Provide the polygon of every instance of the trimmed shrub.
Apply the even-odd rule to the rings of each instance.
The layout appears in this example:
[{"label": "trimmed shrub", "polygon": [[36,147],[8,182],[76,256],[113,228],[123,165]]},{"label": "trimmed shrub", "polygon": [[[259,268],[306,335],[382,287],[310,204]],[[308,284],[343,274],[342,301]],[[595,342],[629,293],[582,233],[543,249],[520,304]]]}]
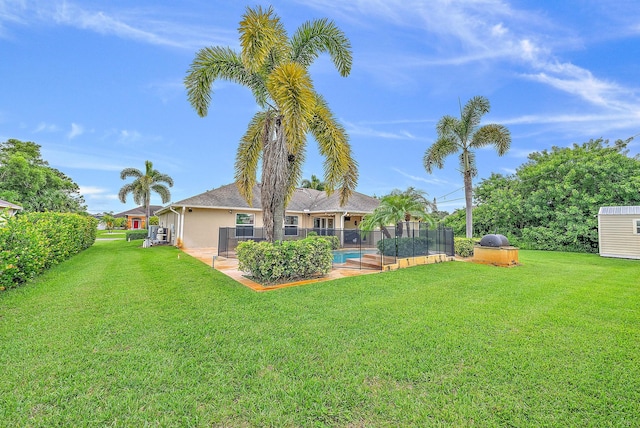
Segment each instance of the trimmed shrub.
[{"label": "trimmed shrub", "polygon": [[97,220],[92,217],[68,213],[48,213],[25,213],[11,218],[0,227],[0,287],[8,288],[16,286],[34,277],[53,265],[67,259],[92,245],[95,240],[97,224]]},{"label": "trimmed shrub", "polygon": [[464,258],[473,256],[474,252],[475,240],[472,238],[454,237],[454,243],[455,253],[459,256]]},{"label": "trimmed shrub", "polygon": [[270,284],[293,280],[310,278],[317,275],[325,275],[331,270],[333,257],[330,244],[326,239],[306,238],[298,241],[284,241],[273,243],[264,241],[260,242],[246,241],[239,243],[236,249],[240,270],[248,273],[260,283]]},{"label": "trimmed shrub", "polygon": [[335,250],[340,248],[340,239],[336,236],[329,236],[319,235],[315,232],[312,231],[308,233],[307,238],[320,239],[322,239],[326,241],[330,244],[332,250]]},{"label": "trimmed shrub", "polygon": [[142,239],[146,239],[148,235],[148,231],[143,229],[139,229],[141,230],[130,230],[126,231],[126,240],[129,241]]}]

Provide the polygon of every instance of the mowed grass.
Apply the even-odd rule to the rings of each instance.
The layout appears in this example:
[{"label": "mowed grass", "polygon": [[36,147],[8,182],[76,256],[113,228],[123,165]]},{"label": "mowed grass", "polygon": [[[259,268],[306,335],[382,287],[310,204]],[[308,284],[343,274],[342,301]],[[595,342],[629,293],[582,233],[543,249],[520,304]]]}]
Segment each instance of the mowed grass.
[{"label": "mowed grass", "polygon": [[118,229],[119,230],[98,230],[95,236],[99,239],[125,239],[126,235],[126,231]]},{"label": "mowed grass", "polygon": [[520,251],[522,266],[509,269],[458,262],[436,264],[261,293],[255,293],[173,247],[138,248],[139,242],[103,241],[24,287],[0,293],[0,426],[384,426],[640,426],[640,261],[604,259],[594,255]]}]

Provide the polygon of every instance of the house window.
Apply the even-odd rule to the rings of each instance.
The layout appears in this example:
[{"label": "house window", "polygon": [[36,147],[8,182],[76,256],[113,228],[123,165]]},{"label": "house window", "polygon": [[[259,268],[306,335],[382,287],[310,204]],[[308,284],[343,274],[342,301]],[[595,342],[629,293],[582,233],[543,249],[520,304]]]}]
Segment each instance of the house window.
[{"label": "house window", "polygon": [[633,220],[634,228],[634,234],[640,235],[640,219],[635,219],[637,220]]},{"label": "house window", "polygon": [[250,214],[238,213],[236,216],[236,237],[252,237],[254,232],[254,214]]},{"label": "house window", "polygon": [[298,234],[298,223],[299,217],[297,216],[285,216],[285,225],[284,232],[285,236],[297,236]]}]

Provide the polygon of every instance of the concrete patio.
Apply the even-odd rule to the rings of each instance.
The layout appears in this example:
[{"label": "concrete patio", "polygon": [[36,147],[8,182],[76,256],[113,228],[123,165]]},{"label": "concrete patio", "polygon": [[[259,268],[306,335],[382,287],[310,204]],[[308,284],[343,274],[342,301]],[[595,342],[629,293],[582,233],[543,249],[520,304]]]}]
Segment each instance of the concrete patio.
[{"label": "concrete patio", "polygon": [[249,288],[255,291],[260,292],[326,281],[342,278],[377,273],[381,271],[366,269],[356,269],[346,268],[332,269],[328,275],[322,277],[306,280],[270,286],[264,286],[253,281],[245,277],[243,273],[238,268],[238,260],[233,258],[217,257],[217,248],[211,247],[193,249],[183,248],[182,251],[201,261]]}]

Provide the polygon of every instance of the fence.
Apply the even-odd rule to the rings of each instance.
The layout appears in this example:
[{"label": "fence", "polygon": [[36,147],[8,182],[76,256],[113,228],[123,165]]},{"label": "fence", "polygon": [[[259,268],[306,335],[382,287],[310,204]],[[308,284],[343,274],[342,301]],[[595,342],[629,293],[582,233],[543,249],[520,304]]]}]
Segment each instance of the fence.
[{"label": "fence", "polygon": [[[381,230],[369,231],[354,229],[284,228],[284,240],[294,240],[303,239],[310,235],[327,236],[331,237],[334,249],[333,268],[382,269],[382,265],[396,263],[397,259],[438,254],[454,256],[454,242],[452,229],[439,227],[434,229],[429,229],[428,225],[422,223],[404,222],[394,227],[386,227]],[[235,250],[238,243],[249,240],[260,241],[266,240],[264,228],[250,227],[236,228],[219,228],[218,255],[226,257],[235,257]]]}]

